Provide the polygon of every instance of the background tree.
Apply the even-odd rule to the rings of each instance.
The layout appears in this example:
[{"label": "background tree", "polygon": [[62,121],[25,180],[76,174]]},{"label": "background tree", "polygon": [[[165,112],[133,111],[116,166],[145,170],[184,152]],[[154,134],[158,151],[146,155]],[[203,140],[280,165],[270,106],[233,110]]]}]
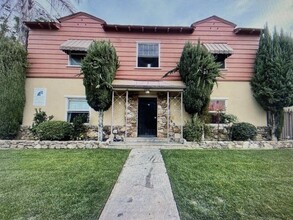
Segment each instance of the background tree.
[{"label": "background tree", "polygon": [[279,139],[282,131],[283,123],[283,108],[288,107],[293,105],[293,40],[289,35],[285,35],[282,30],[279,34],[275,29],[272,37],[271,35],[266,24],[260,38],[259,48],[256,55],[254,70],[254,74],[251,81],[251,85],[254,97],[264,110],[268,112],[270,119],[268,122],[272,129],[273,140]]},{"label": "background tree", "polygon": [[[1,32],[9,36],[16,38],[25,44],[27,39],[27,34],[28,30],[23,23],[24,21],[45,20],[50,21],[57,20],[55,19],[61,17],[65,14],[74,13],[76,10],[71,0],[1,0],[0,7],[0,23],[5,25],[0,25]],[[76,0],[76,2],[80,3],[80,0]]]},{"label": "background tree", "polygon": [[188,42],[185,45],[179,62],[175,68],[167,73],[166,73],[164,77],[175,72],[179,72],[182,80],[186,85],[183,95],[183,101],[186,111],[194,117],[196,115],[203,116],[207,110],[209,103],[212,90],[217,80],[217,77],[220,77],[219,64],[215,62],[214,56],[201,46],[200,41],[197,42],[199,43],[195,44]]},{"label": "background tree", "polygon": [[27,65],[25,48],[18,42],[8,39],[0,35],[0,103],[0,139],[10,139],[14,138],[17,134],[20,126],[22,122],[24,105],[25,105],[25,74]]},{"label": "background tree", "polygon": [[84,75],[83,82],[85,89],[87,101],[91,108],[92,108],[96,111],[99,111],[99,121],[98,125],[99,129],[99,140],[102,141],[103,135],[103,116],[104,112],[110,108],[112,100],[112,82],[114,79],[116,72],[119,67],[119,63],[115,48],[110,42],[104,41],[94,41],[91,45],[88,51],[86,56],[82,62],[81,67],[82,74]]}]

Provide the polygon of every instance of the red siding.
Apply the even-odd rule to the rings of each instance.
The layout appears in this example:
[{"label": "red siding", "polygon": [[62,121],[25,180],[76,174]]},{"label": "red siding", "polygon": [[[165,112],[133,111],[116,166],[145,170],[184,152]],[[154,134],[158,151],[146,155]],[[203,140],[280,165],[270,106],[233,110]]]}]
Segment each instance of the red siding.
[{"label": "red siding", "polygon": [[[30,30],[28,49],[28,57],[30,65],[28,70],[27,77],[33,77],[76,78],[81,69],[67,66],[68,59],[67,55],[59,49],[60,45],[65,41],[69,39],[109,39],[115,47],[119,57],[120,65],[116,75],[116,79],[145,80],[160,80],[165,73],[174,68],[179,60],[185,42],[189,41],[196,42],[200,39],[202,43],[206,42],[215,43],[227,43],[233,48],[234,52],[226,61],[227,70],[223,71],[224,80],[229,81],[246,81],[250,79],[253,71],[253,65],[258,43],[259,37],[254,35],[237,35],[233,32],[234,28],[232,25],[213,18],[197,24],[196,23],[195,30],[192,34],[174,34],[140,33],[105,32],[102,27],[102,21],[84,15],[80,15],[63,21],[59,30]],[[156,42],[160,43],[160,68],[136,68],[136,43],[145,41],[148,42]],[[169,80],[179,80],[180,78],[178,73],[177,73],[165,79]]]}]

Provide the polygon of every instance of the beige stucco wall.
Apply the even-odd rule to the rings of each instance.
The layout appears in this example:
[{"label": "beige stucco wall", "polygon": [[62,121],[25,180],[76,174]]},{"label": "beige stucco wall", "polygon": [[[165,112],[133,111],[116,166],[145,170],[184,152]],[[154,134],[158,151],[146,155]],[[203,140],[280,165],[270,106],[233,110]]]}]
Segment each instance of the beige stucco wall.
[{"label": "beige stucco wall", "polygon": [[[28,78],[26,82],[26,103],[24,112],[23,125],[31,125],[35,111],[34,108],[41,108],[49,115],[54,115],[54,120],[66,120],[67,98],[70,97],[85,97],[84,87],[82,83],[82,79],[52,79]],[[215,87],[211,98],[227,98],[227,112],[236,115],[240,121],[249,122],[257,126],[266,126],[266,114],[256,102],[252,95],[249,82],[219,82],[217,87]],[[117,101],[116,100],[114,108],[114,118],[113,125],[124,125],[125,121],[125,103]],[[33,98],[34,88],[46,88],[46,106],[33,106]],[[180,125],[180,110],[177,106],[177,111],[174,111],[174,102],[170,101],[171,111],[171,119],[178,125]],[[111,124],[112,109],[110,109],[104,113],[104,124],[107,125]],[[98,120],[98,113],[91,109],[90,114],[90,124],[97,124]],[[184,122],[189,118],[187,113],[184,110]],[[150,94],[151,97],[157,94]]]},{"label": "beige stucco wall", "polygon": [[226,106],[227,110],[227,113],[237,115],[239,122],[248,122],[253,124],[256,126],[266,126],[266,113],[255,100],[253,96],[249,82],[218,82],[218,86],[215,86],[212,94],[210,98],[227,98]]},{"label": "beige stucco wall", "polygon": [[[240,122],[248,122],[253,124],[256,126],[266,126],[266,114],[255,100],[253,97],[249,82],[218,82],[218,86],[215,86],[210,99],[226,99],[226,111],[228,114],[232,114],[236,116]],[[171,99],[170,103],[171,113],[171,119],[176,125],[180,125],[180,108],[177,101]],[[191,117],[184,111],[184,123]]]},{"label": "beige stucco wall", "polygon": [[[66,120],[67,97],[85,97],[85,93],[83,84],[81,79],[56,79],[28,78],[26,81],[26,103],[24,111],[23,125],[32,125],[33,116],[35,112],[34,108],[40,108],[48,114],[46,115],[54,115],[54,120]],[[46,88],[46,106],[33,106],[33,100],[34,88]],[[97,113],[91,109],[90,114],[90,123],[94,122],[97,123]]]}]

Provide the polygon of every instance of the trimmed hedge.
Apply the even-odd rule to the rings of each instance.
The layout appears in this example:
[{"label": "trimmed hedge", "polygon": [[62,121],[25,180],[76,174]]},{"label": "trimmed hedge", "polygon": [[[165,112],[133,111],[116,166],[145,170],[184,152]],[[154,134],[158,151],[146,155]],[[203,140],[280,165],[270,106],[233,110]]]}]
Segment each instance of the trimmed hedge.
[{"label": "trimmed hedge", "polygon": [[73,127],[70,123],[63,121],[47,121],[43,122],[36,127],[36,133],[40,140],[59,140],[57,141],[66,140],[70,140],[72,136],[74,131]]},{"label": "trimmed hedge", "polygon": [[239,141],[253,140],[257,134],[257,128],[253,125],[249,123],[243,122],[241,123],[236,123],[232,125],[231,130],[231,136],[232,140]]}]

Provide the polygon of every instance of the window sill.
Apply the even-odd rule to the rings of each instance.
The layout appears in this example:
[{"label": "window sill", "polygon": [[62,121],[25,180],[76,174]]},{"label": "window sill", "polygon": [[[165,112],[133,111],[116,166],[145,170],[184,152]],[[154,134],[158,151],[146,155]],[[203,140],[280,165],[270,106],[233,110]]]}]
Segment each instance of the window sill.
[{"label": "window sill", "polygon": [[161,68],[159,67],[135,67],[135,69],[148,70],[161,70]]},{"label": "window sill", "polygon": [[220,124],[212,123],[208,123],[210,124],[205,124],[210,126],[213,127],[218,127],[218,124],[220,128],[229,127],[230,125],[229,124],[219,123]]},{"label": "window sill", "polygon": [[222,72],[227,72],[229,70],[226,68],[220,68],[219,70]]},{"label": "window sill", "polygon": [[81,68],[81,66],[79,65],[68,65],[65,67],[70,68]]}]

